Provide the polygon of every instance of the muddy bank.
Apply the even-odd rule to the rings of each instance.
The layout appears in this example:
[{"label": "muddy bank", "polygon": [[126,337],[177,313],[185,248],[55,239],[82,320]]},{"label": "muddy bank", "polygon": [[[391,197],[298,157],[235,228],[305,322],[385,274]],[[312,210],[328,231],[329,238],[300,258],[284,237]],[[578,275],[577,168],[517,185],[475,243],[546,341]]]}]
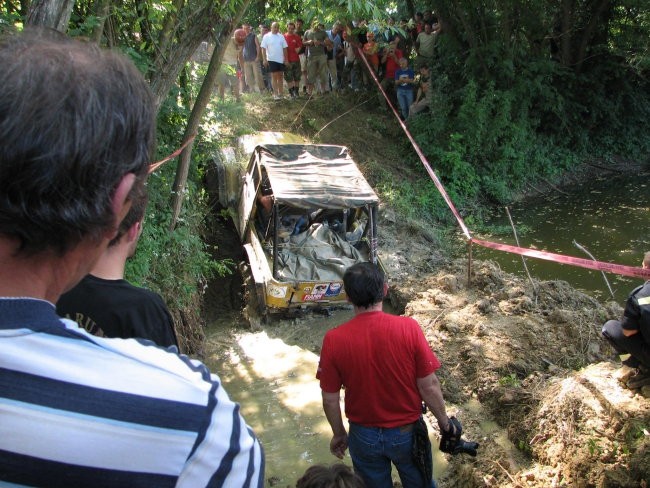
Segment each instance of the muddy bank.
[{"label": "muddy bank", "polygon": [[439,373],[450,410],[463,421],[468,437],[482,442],[478,458],[451,458],[448,470],[440,480],[442,486],[550,487],[555,486],[639,487],[650,478],[650,389],[631,391],[624,388],[620,380],[628,372],[599,335],[603,321],[622,315],[622,307],[616,303],[603,304],[559,281],[531,282],[503,273],[493,262],[473,262],[469,284],[466,259],[449,260],[428,251],[423,243],[411,245],[411,252],[400,253],[400,231],[398,225],[384,222],[384,230],[393,250],[387,264],[398,270],[410,263],[411,272],[391,275],[393,305],[417,320],[443,365]]},{"label": "muddy bank", "polygon": [[[530,282],[504,273],[492,262],[473,262],[470,286],[462,238],[435,232],[428,223],[409,221],[385,206],[380,213],[379,253],[388,270],[394,311],[415,317],[443,365],[439,373],[450,412],[461,418],[468,438],[482,443],[477,457],[450,457],[437,452],[438,432],[430,429],[438,464],[435,472],[440,487],[640,487],[650,476],[650,391],[631,391],[621,387],[620,378],[627,373],[599,334],[604,320],[621,316],[623,303],[601,303],[560,281]],[[325,328],[313,326],[323,318],[308,317],[297,321],[263,325],[261,331],[248,331],[244,325],[241,279],[236,274],[211,283],[206,294],[205,319],[220,321],[226,326],[206,342],[206,357],[220,368],[233,368],[235,378],[252,377],[239,391],[226,387],[251,415],[260,415],[254,426],[261,436],[286,438],[286,447],[318,438],[317,445],[330,440],[317,393],[297,408],[293,398],[313,390],[313,373]],[[381,161],[381,169],[401,176],[422,177],[404,166],[400,145],[394,143],[402,134],[391,125],[372,131],[333,131],[335,125],[319,134],[322,142],[349,145],[363,170],[377,168],[368,162]],[[316,446],[290,452],[270,442],[267,486],[295,486],[296,475],[309,463],[332,463],[334,458]],[[336,98],[316,122],[302,104],[286,110],[273,105],[274,116],[254,126],[266,130],[295,130],[322,126],[338,115]],[[230,257],[235,264],[244,257],[237,238],[218,242],[217,258]],[[558,181],[536,183],[528,194],[562,192]],[[565,178],[565,183],[580,181],[600,163],[595,161],[583,171]],[[250,402],[253,390],[262,391],[261,412]],[[248,113],[268,114],[268,110],[247,104]],[[295,366],[275,364],[298,356]],[[446,235],[451,242],[437,243],[438,235]],[[285,434],[277,434],[282,425],[287,427]],[[626,161],[619,170],[627,171]]]}]

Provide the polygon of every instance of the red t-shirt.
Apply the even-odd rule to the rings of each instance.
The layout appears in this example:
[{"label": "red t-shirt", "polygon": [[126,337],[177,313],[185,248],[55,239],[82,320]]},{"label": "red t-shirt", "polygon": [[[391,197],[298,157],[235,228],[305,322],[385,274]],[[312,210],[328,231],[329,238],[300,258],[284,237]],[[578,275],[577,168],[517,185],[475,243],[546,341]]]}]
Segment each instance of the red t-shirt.
[{"label": "red t-shirt", "polygon": [[324,338],[317,375],[322,391],[333,393],[345,386],[345,412],[349,421],[367,426],[390,428],[405,425],[416,421],[421,414],[421,398],[415,380],[428,376],[440,367],[440,362],[430,348],[418,323],[412,318],[395,316],[381,312],[367,312],[359,315],[338,327],[327,332]]},{"label": "red t-shirt", "polygon": [[397,62],[390,54],[386,57],[385,72],[385,78],[387,79],[394,80],[396,70],[399,68],[399,59],[403,57],[402,51],[398,49],[395,49],[395,57],[397,58]]},{"label": "red t-shirt", "polygon": [[284,36],[286,40],[288,47],[288,62],[299,62],[300,60],[297,50],[303,46],[301,37],[296,34],[292,34],[286,33]]}]

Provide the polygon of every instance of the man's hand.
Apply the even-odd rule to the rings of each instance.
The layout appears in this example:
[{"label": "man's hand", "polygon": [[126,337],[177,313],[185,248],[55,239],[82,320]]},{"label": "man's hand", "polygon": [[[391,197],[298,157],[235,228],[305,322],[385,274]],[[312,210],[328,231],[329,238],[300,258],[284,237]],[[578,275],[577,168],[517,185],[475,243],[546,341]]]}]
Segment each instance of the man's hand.
[{"label": "man's hand", "polygon": [[330,452],[339,459],[343,459],[346,451],[348,447],[348,434],[337,436],[333,436],[330,443]]},{"label": "man's hand", "polygon": [[441,439],[439,447],[441,451],[454,455],[465,453],[476,457],[479,444],[475,442],[464,441],[461,437],[462,433],[462,427],[460,423],[456,418],[452,416],[449,419],[448,425],[444,428],[439,424],[441,431]]}]

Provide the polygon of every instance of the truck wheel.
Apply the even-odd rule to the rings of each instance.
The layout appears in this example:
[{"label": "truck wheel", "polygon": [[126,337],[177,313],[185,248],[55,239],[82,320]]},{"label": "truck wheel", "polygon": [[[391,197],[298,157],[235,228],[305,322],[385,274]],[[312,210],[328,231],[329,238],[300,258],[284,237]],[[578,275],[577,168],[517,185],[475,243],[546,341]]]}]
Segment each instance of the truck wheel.
[{"label": "truck wheel", "polygon": [[240,271],[242,275],[244,292],[243,291],[244,303],[243,314],[251,330],[261,330],[263,324],[267,323],[267,312],[266,307],[260,298],[256,288],[254,280],[247,263],[240,264]]}]

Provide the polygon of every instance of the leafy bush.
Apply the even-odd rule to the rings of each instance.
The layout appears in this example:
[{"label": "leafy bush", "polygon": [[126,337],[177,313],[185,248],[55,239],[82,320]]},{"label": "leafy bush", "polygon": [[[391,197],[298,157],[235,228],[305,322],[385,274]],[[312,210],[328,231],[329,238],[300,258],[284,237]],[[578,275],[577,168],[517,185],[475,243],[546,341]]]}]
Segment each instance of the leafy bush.
[{"label": "leafy bush", "polygon": [[[171,198],[177,158],[166,163],[149,176],[148,182],[149,204],[147,209],[143,231],[136,254],[127,264],[127,278],[134,283],[151,288],[162,294],[170,309],[181,310],[196,304],[206,282],[211,276],[228,274],[232,268],[232,263],[214,260],[211,256],[211,250],[204,241],[206,216],[210,213],[207,196],[201,185],[201,175],[195,162],[190,171],[182,209],[175,229],[170,231],[171,214]],[[174,151],[188,112],[167,100],[161,109],[158,126],[159,154],[163,156]]]}]

